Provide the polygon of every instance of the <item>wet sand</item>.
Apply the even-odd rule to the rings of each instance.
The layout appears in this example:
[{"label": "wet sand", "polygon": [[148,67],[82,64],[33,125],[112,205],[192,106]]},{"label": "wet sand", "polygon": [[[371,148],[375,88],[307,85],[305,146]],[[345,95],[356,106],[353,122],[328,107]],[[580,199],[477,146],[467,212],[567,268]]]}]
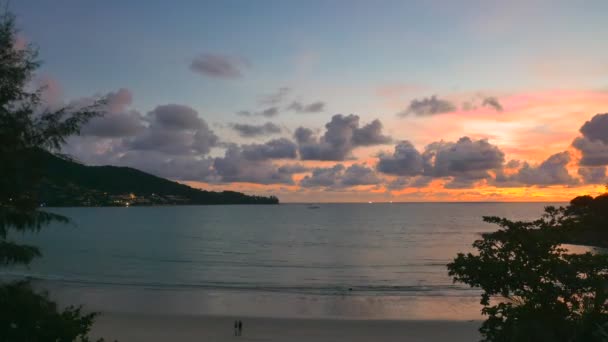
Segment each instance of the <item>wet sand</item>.
[{"label": "wet sand", "polygon": [[[191,316],[105,313],[97,319],[92,333],[93,337],[104,337],[108,342],[116,339],[120,341],[143,342],[179,341],[183,342],[196,341],[275,341],[312,342],[347,341],[358,342],[378,340],[383,342],[400,341],[422,342],[447,341],[457,342],[462,341],[478,341],[480,336],[477,330],[480,325],[480,321],[457,321],[407,320],[403,321],[391,320],[343,320],[321,319],[292,319],[249,317]],[[234,336],[234,319],[240,319],[243,323],[243,332],[241,337]]]}]

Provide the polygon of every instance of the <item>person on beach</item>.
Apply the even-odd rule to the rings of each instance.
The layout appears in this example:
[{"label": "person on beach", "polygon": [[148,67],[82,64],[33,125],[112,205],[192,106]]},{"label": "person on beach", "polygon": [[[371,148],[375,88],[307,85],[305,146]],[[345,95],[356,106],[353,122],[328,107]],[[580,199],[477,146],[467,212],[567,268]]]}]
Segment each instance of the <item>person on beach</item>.
[{"label": "person on beach", "polygon": [[234,322],[234,336],[237,336],[238,332],[238,323],[236,319]]},{"label": "person on beach", "polygon": [[239,320],[238,323],[238,335],[241,336],[242,334],[242,328],[243,326],[242,321]]}]

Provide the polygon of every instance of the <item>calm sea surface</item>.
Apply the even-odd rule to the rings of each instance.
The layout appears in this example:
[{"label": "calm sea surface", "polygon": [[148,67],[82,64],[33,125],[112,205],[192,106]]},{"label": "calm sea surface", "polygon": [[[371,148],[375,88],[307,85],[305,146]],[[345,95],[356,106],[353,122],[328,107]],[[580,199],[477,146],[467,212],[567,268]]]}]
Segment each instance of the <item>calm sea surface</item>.
[{"label": "calm sea surface", "polygon": [[494,215],[517,219],[537,219],[546,203],[408,203],[404,204],[320,204],[317,210],[303,204],[286,204],[275,206],[193,206],[114,208],[72,208],[48,209],[72,218],[73,225],[53,225],[37,235],[14,235],[15,239],[34,243],[42,247],[44,257],[35,261],[29,268],[17,268],[1,271],[4,277],[30,276],[38,286],[48,289],[53,297],[63,303],[81,303],[93,310],[147,313],[240,315],[381,319],[479,319],[478,291],[459,284],[453,284],[445,266],[457,253],[469,251],[471,243],[483,232],[495,230],[494,226],[482,222],[481,216]]}]

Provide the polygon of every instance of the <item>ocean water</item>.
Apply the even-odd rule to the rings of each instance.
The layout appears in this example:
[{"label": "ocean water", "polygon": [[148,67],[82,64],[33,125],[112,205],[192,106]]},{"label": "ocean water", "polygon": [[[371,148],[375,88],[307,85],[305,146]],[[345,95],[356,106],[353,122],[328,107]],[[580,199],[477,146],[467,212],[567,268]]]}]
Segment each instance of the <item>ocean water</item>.
[{"label": "ocean water", "polygon": [[25,268],[0,269],[0,274],[6,278],[32,277],[35,285],[49,290],[51,296],[61,303],[79,303],[92,310],[138,313],[158,313],[200,315],[228,315],[368,319],[479,319],[479,291],[460,284],[453,284],[445,266],[457,253],[470,251],[472,242],[483,232],[495,230],[495,226],[482,222],[482,215],[493,215],[525,220],[538,218],[544,207],[555,203],[389,203],[383,204],[320,204],[316,210],[305,204],[285,204],[273,206],[187,206],[108,208],[58,208],[49,210],[70,217],[74,222],[69,225],[54,224],[37,234],[13,235],[14,239],[39,245],[44,256]]}]

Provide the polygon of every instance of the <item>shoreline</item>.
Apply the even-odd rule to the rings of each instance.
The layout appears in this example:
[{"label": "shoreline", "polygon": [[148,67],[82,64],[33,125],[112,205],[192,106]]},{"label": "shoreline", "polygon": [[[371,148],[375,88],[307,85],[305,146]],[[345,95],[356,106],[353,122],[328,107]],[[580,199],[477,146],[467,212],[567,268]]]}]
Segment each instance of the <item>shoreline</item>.
[{"label": "shoreline", "polygon": [[[462,342],[479,340],[480,336],[478,331],[481,321],[420,320],[400,320],[297,318],[240,317],[232,316],[147,314],[135,314],[103,312],[96,319],[90,335],[95,338],[104,338],[109,341],[143,341],[156,342],[174,340],[186,342],[193,341],[234,341],[238,340],[257,341],[291,341],[298,342],[313,341],[317,342],[332,341],[367,341],[378,339],[384,342],[399,341],[422,342],[445,341]],[[234,320],[241,320],[243,324],[243,332],[241,337],[234,336]]]}]

